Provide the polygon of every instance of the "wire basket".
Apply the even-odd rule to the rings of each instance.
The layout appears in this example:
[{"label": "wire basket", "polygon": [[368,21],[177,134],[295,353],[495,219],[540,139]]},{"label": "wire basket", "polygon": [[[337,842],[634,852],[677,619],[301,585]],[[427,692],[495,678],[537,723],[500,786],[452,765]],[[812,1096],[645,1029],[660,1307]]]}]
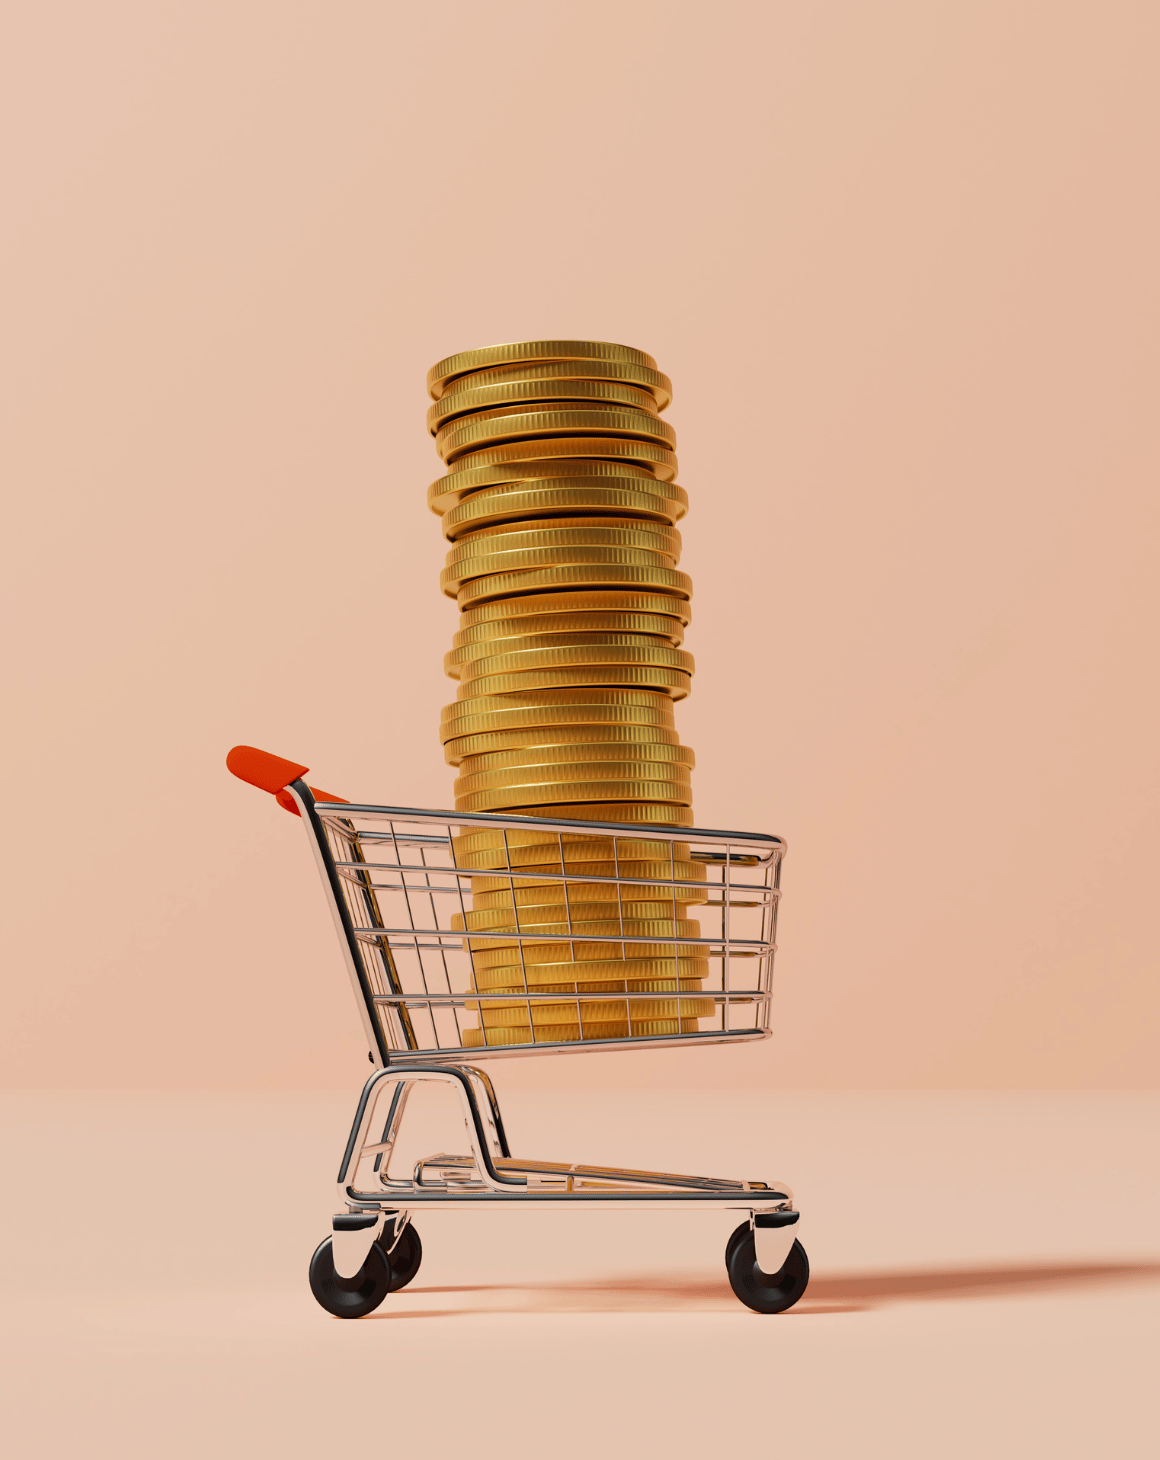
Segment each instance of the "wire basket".
[{"label": "wire basket", "polygon": [[783,840],[773,836],[671,827],[427,811],[316,800],[300,780],[288,789],[308,826],[347,955],[348,969],[362,997],[366,1030],[384,1065],[393,1053],[433,1063],[492,1057],[753,1040],[768,1037]]}]

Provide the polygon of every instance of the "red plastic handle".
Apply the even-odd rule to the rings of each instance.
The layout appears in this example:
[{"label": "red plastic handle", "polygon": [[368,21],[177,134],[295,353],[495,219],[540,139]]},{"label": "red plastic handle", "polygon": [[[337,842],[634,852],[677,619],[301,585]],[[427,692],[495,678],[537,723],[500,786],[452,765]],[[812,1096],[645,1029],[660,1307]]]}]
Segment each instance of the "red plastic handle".
[{"label": "red plastic handle", "polygon": [[[226,758],[227,769],[236,777],[275,796],[280,806],[296,815],[301,815],[292,796],[286,789],[292,782],[305,776],[310,768],[252,747],[239,745],[232,748]],[[310,786],[315,801],[324,801],[346,803],[346,799]]]}]

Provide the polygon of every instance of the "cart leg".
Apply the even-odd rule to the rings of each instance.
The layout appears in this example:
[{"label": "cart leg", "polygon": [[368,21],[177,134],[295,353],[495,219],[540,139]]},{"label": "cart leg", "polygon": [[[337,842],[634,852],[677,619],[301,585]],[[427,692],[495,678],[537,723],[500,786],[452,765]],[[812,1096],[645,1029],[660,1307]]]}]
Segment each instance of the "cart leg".
[{"label": "cart leg", "polygon": [[[398,1136],[413,1080],[387,1067],[374,1072],[364,1085],[340,1167],[338,1181],[340,1196],[354,1181],[363,1158],[375,1157],[374,1170],[380,1173],[389,1163],[390,1155]],[[387,1089],[391,1089],[391,1099],[381,1141],[373,1142],[371,1137],[376,1125],[376,1113]]]},{"label": "cart leg", "polygon": [[[492,1150],[493,1157],[507,1158],[511,1155],[497,1097],[492,1082],[486,1072],[477,1067],[461,1066],[462,1071],[469,1079],[475,1091],[476,1098]],[[479,1099],[481,1092],[484,1099]]]}]

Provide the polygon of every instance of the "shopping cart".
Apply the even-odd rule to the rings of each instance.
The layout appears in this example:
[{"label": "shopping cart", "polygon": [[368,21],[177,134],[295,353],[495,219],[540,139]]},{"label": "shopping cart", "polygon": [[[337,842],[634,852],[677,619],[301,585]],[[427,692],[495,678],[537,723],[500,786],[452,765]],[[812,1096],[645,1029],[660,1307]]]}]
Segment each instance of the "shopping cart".
[{"label": "shopping cart", "polygon": [[[727,1276],[738,1299],[759,1313],[784,1312],[802,1297],[810,1273],[790,1189],[780,1182],[736,1181],[512,1158],[492,1080],[475,1062],[488,1058],[744,1042],[767,1038],[783,843],[778,837],[660,826],[429,811],[351,803],[305,784],[308,768],[249,747],[235,747],[226,759],[229,770],[302,818],[337,929],[374,1066],[360,1097],[337,1177],[340,1210],[310,1263],[310,1286],[321,1306],[338,1317],[362,1317],[415,1277],[423,1252],[412,1216],[427,1208],[472,1210],[514,1203],[548,1209],[582,1205],[655,1210],[721,1208],[746,1214],[726,1245]],[[409,1095],[417,1084],[452,1086],[462,1104],[468,1153],[436,1153],[403,1173],[391,1169]],[[633,914],[669,902],[671,919],[650,925]],[[598,896],[602,921],[572,919]],[[472,898],[488,903],[507,912],[472,912]],[[552,908],[524,908],[531,889]],[[695,909],[700,923],[680,916]]]}]

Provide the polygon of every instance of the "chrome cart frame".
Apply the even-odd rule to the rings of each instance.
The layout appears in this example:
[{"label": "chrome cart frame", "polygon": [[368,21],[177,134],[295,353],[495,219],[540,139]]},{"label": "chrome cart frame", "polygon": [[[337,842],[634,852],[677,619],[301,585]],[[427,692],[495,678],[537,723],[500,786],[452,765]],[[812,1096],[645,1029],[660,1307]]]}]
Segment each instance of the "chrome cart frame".
[{"label": "chrome cart frame", "polygon": [[[413,1278],[422,1254],[411,1216],[424,1208],[475,1208],[503,1204],[684,1209],[713,1207],[745,1213],[726,1250],[727,1271],[737,1297],[759,1312],[784,1311],[804,1293],[809,1271],[790,1190],[781,1182],[736,1181],[512,1158],[493,1083],[476,1062],[491,1058],[768,1039],[783,840],[772,836],[660,826],[417,810],[346,802],[306,785],[307,768],[247,747],[235,747],[226,762],[235,775],[271,793],[303,821],[335,924],[375,1068],[363,1088],[337,1178],[339,1212],[311,1264],[311,1287],[322,1306],[339,1316],[360,1317]],[[583,981],[546,993],[528,972],[546,942],[564,951],[558,967],[577,969],[576,958],[601,957],[624,973],[633,954],[673,966],[663,1002],[677,1017],[647,1022],[657,992],[586,992]],[[410,1094],[418,1084],[452,1086],[461,1104],[467,1139],[466,1154],[434,1153],[403,1174],[391,1169]],[[624,875],[648,844],[647,897],[671,899],[671,928],[697,927],[679,916],[689,909],[709,912],[716,924],[706,936],[658,934],[632,919],[633,897],[642,897],[642,878]],[[516,949],[520,995],[477,988],[475,954],[489,948]],[[471,922],[470,894],[481,877],[510,893],[511,922],[497,932]],[[519,890],[558,886],[559,924],[522,929]],[[580,888],[599,886],[609,921],[573,925],[573,900]],[[538,1039],[546,1010],[564,1009],[578,1031],[566,1039]],[[607,1021],[609,1004],[624,1008],[623,1021],[588,1027],[616,1031],[612,1037],[588,1037],[585,1010]],[[611,847],[612,865],[576,862],[583,842]],[[646,1026],[675,1025],[675,1033],[634,1031],[634,1005]],[[482,862],[462,852],[481,836],[490,850]],[[667,847],[669,877],[657,877],[657,847]],[[528,1021],[514,1030],[488,1024],[496,1017],[518,1020]],[[536,842],[534,869],[520,850]],[[561,870],[546,870],[544,847]],[[696,966],[695,993],[683,972]],[[690,864],[704,868],[704,878],[689,876]]]}]

